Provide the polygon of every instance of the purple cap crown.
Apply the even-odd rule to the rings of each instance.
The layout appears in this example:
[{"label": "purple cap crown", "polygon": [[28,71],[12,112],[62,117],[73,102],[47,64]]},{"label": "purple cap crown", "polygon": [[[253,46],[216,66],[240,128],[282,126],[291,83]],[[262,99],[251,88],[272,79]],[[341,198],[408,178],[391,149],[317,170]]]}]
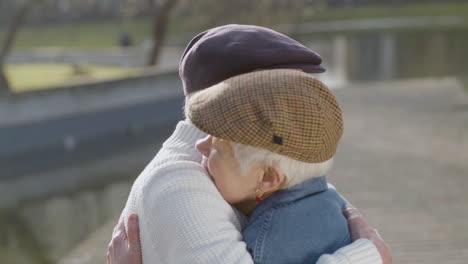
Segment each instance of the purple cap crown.
[{"label": "purple cap crown", "polygon": [[270,29],[258,26],[233,24],[207,30],[199,34],[190,41],[182,56],[179,67],[179,74],[183,83],[184,93],[187,94],[204,89],[234,76],[260,69],[288,68],[295,69],[300,69],[308,73],[321,73],[326,70],[321,66],[322,59],[319,55],[298,42],[285,35]]}]

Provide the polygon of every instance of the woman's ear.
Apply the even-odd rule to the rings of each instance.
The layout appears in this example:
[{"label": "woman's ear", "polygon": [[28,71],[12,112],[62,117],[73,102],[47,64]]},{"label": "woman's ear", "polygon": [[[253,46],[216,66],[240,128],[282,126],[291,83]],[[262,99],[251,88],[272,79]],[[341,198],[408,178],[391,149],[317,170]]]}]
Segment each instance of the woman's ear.
[{"label": "woman's ear", "polygon": [[275,164],[270,165],[265,171],[263,175],[259,180],[259,188],[258,188],[261,192],[265,194],[272,193],[282,188],[282,186],[285,182],[286,178],[282,169]]}]

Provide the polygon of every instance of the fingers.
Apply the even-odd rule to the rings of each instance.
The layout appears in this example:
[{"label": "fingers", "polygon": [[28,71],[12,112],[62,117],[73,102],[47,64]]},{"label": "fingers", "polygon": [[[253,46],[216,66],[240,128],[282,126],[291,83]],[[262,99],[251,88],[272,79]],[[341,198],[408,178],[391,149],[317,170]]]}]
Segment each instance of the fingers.
[{"label": "fingers", "polygon": [[346,205],[344,209],[344,214],[345,216],[348,220],[360,217],[362,216],[355,207],[354,207],[350,205]]},{"label": "fingers", "polygon": [[119,221],[119,222],[114,229],[112,236],[112,240],[113,239],[116,237],[121,237],[126,238],[125,225],[124,221]]},{"label": "fingers", "polygon": [[107,252],[106,256],[108,264],[121,263],[120,261],[121,257],[121,252],[126,252],[127,242],[126,244],[127,236],[125,230],[125,225],[122,217],[121,219],[120,217],[119,221],[115,227],[112,234],[112,237],[109,243],[107,248]]},{"label": "fingers", "polygon": [[376,235],[379,239],[383,239],[382,238],[380,234],[377,229],[374,229],[374,231]]},{"label": "fingers", "polygon": [[115,226],[113,230],[112,234],[116,233],[120,228],[123,223],[124,223],[123,218],[122,216],[121,216],[118,221],[118,222]]},{"label": "fingers", "polygon": [[367,222],[358,211],[357,209],[351,206],[346,206],[344,210],[344,214],[348,221],[348,223],[351,235],[351,239],[354,241],[360,238],[369,238],[369,236],[373,230],[368,224]]},{"label": "fingers", "polygon": [[131,247],[135,245],[139,245],[140,244],[139,235],[140,234],[139,229],[138,215],[134,213],[135,214],[131,214],[128,219],[128,238],[130,246]]},{"label": "fingers", "polygon": [[138,215],[134,213],[129,216],[128,221],[128,248],[129,256],[128,254],[129,263],[132,264],[142,264],[141,246],[139,237],[140,235],[139,226]]},{"label": "fingers", "polygon": [[363,238],[370,240],[376,247],[380,254],[382,258],[383,264],[392,264],[392,259],[388,245],[384,241],[376,229],[372,228],[363,217],[356,208],[350,206],[346,206],[343,212],[348,221],[352,241]]},{"label": "fingers", "polygon": [[[112,250],[126,250],[127,241],[127,237],[125,233],[125,231],[120,231],[116,234],[118,235],[113,236],[113,237],[109,245],[109,248]],[[111,252],[112,254],[112,251]]]},{"label": "fingers", "polygon": [[140,241],[139,236],[139,229],[138,214],[131,214],[128,219],[128,234],[127,234],[123,218],[120,219],[118,224],[114,229],[112,237],[107,249],[107,264],[142,264],[141,249]]}]

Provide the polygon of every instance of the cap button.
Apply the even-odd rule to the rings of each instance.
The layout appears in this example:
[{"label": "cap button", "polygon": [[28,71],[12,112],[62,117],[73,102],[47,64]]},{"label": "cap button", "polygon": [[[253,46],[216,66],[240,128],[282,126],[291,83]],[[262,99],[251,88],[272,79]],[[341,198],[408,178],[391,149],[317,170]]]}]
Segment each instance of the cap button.
[{"label": "cap button", "polygon": [[274,135],[273,138],[273,142],[278,145],[282,145],[283,144],[283,140],[282,137],[281,137]]}]

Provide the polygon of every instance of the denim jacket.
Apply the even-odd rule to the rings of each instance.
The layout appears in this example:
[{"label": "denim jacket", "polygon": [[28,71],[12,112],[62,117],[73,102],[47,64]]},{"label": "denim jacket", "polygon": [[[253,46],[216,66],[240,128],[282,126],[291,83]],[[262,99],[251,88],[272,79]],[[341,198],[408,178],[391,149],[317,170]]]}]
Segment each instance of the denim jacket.
[{"label": "denim jacket", "polygon": [[351,243],[347,221],[343,215],[342,210],[346,202],[334,189],[329,189],[325,176],[311,179],[287,189],[282,190],[269,197],[257,205],[246,227],[243,231],[243,238],[256,264],[269,263],[267,264],[315,263],[322,254],[331,253],[342,247]]}]

